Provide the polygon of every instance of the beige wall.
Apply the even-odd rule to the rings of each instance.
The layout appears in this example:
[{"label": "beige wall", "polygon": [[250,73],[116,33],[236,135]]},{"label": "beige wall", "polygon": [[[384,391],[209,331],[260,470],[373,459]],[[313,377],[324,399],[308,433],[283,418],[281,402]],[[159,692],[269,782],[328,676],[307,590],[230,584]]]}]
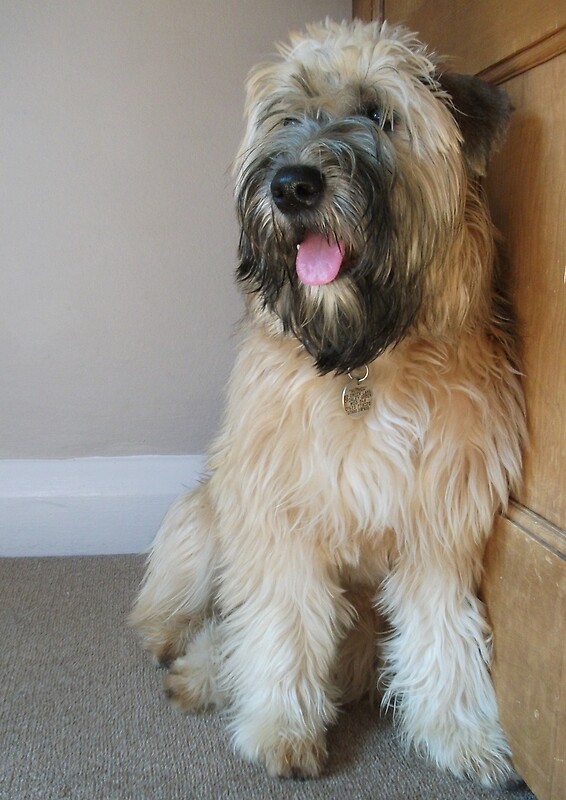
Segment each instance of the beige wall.
[{"label": "beige wall", "polygon": [[337,18],[350,17],[349,0],[0,0],[1,180],[0,219],[0,458],[61,458],[69,456],[202,453],[218,422],[224,387],[234,355],[233,330],[243,308],[233,284],[237,237],[232,206],[230,164],[240,135],[244,77],[251,65],[271,51],[272,40],[284,38],[288,29],[327,15]]}]

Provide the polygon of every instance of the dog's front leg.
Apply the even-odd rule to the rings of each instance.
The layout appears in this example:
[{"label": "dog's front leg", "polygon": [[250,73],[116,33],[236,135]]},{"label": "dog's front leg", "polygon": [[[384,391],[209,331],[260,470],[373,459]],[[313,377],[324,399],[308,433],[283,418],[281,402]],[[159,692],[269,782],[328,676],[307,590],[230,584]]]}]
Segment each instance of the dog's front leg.
[{"label": "dog's front leg", "polygon": [[232,730],[236,747],[247,758],[263,762],[272,776],[289,777],[313,777],[318,775],[326,755],[325,731],[336,715],[336,690],[330,679],[335,662],[339,640],[349,618],[350,608],[330,569],[322,562],[313,543],[295,534],[250,548],[235,547],[222,578],[221,603],[225,619],[225,650],[223,681],[229,689],[233,704]]},{"label": "dog's front leg", "polygon": [[501,785],[512,786],[518,778],[510,763],[510,750],[499,722],[495,695],[489,674],[490,634],[483,608],[474,591],[479,560],[462,557],[457,563],[437,541],[437,546],[400,559],[383,586],[383,606],[395,630],[386,648],[387,665],[385,675],[389,682],[385,700],[392,701],[401,722],[406,739],[438,765],[461,777],[473,778],[486,786]]},{"label": "dog's front leg", "polygon": [[144,579],[130,617],[130,622],[141,635],[145,646],[161,664],[168,665],[184,653],[188,642],[210,613],[213,599],[213,577],[216,564],[213,511],[206,481],[191,492],[179,498],[166,515],[151,550]]}]

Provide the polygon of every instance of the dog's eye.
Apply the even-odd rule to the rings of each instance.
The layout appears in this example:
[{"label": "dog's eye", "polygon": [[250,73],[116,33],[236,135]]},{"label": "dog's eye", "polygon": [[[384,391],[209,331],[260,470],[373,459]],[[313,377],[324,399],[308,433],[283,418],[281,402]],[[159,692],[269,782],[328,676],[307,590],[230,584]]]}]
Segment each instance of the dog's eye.
[{"label": "dog's eye", "polygon": [[300,120],[296,118],[290,117],[285,117],[283,121],[282,125],[286,127],[289,126],[294,126],[299,124]]},{"label": "dog's eye", "polygon": [[365,109],[365,115],[385,131],[392,131],[394,126],[394,116],[387,112],[382,108],[378,106],[370,106]]}]

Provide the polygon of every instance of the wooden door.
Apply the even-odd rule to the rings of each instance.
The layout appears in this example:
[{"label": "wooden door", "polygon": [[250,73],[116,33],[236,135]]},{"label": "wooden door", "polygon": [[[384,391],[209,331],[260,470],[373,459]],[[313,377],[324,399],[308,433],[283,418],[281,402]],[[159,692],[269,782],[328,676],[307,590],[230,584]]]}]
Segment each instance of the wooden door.
[{"label": "wooden door", "polygon": [[566,3],[550,0],[359,0],[353,4],[356,16],[404,23],[439,53],[452,56],[449,63],[455,71],[475,73],[506,88],[515,108],[508,141],[492,164],[487,183],[493,217],[506,239],[511,271],[510,288],[521,325],[524,377],[531,440],[525,454],[524,484],[506,516],[499,519],[486,552],[483,592],[494,631],[495,642],[493,672],[502,721],[513,748],[515,764],[539,800],[564,800],[566,792],[566,406]]}]

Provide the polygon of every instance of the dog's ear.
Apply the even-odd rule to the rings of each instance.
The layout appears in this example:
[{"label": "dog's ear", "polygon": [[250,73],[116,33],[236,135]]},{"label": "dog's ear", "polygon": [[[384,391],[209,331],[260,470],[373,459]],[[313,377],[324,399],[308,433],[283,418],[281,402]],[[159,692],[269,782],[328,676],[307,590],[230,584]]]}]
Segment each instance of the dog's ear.
[{"label": "dog's ear", "polygon": [[471,75],[464,75],[453,73],[444,73],[439,78],[440,87],[451,97],[450,107],[462,134],[463,141],[462,150],[469,169],[473,175],[485,175],[491,155],[499,148],[506,134],[513,107],[506,93],[502,90],[487,83],[481,79]]}]

